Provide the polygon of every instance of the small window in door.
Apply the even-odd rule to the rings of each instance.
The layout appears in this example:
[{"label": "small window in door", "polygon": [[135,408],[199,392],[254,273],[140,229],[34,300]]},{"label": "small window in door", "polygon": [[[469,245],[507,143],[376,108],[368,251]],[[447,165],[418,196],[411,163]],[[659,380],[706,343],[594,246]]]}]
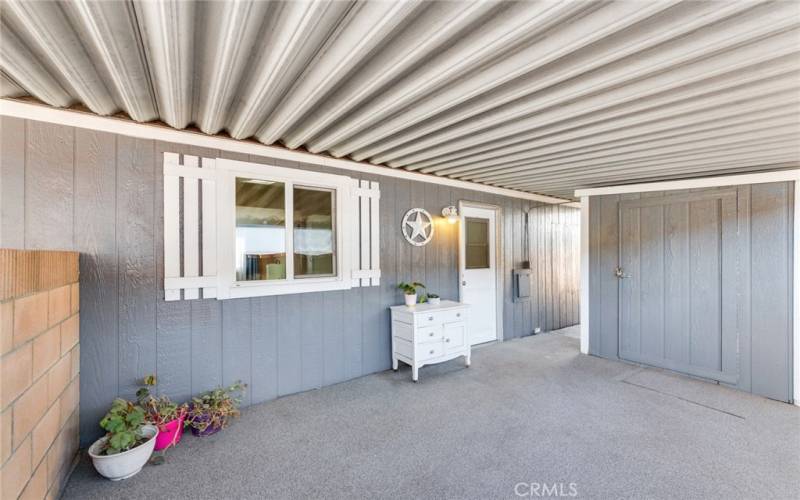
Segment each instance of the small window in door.
[{"label": "small window in door", "polygon": [[473,218],[466,217],[465,220],[465,265],[466,269],[486,269],[490,268],[489,230],[489,219]]}]

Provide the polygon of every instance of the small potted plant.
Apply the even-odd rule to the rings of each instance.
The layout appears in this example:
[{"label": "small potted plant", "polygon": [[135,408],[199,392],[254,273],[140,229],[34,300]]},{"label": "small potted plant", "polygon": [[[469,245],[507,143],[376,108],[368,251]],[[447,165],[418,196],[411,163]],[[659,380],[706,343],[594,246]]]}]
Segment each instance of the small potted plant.
[{"label": "small potted plant", "polygon": [[409,307],[414,306],[417,302],[417,288],[425,288],[424,284],[418,282],[414,282],[410,283],[400,282],[397,287],[402,290],[403,290],[405,299],[405,305]]},{"label": "small potted plant", "polygon": [[185,420],[188,410],[188,405],[184,403],[180,405],[173,402],[166,396],[157,397],[151,394],[151,388],[156,386],[157,380],[155,375],[149,375],[144,378],[144,386],[139,389],[136,394],[139,405],[145,410],[147,422],[158,426],[159,432],[155,445],[155,451],[161,451],[178,444],[182,436]]},{"label": "small potted plant", "polygon": [[138,473],[150,458],[153,452],[158,431],[157,427],[146,423],[146,416],[143,408],[123,399],[114,399],[110,410],[100,422],[100,426],[107,432],[105,436],[92,443],[88,451],[96,470],[103,476],[113,481],[117,481],[131,477]]},{"label": "small potted plant", "polygon": [[439,295],[434,293],[428,293],[426,297],[426,301],[431,305],[435,306],[440,305],[441,300]]},{"label": "small potted plant", "polygon": [[211,435],[226,427],[230,418],[238,417],[240,413],[238,407],[241,401],[241,395],[247,386],[239,381],[226,388],[218,388],[193,398],[188,409],[188,421],[194,435],[203,437]]}]

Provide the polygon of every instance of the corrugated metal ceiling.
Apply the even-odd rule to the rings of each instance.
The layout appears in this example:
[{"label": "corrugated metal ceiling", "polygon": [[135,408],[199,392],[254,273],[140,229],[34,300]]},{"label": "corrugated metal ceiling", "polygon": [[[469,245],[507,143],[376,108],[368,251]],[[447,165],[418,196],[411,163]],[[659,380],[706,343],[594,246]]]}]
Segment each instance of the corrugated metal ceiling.
[{"label": "corrugated metal ceiling", "polygon": [[796,2],[425,2],[421,1],[165,2],[38,2],[3,0],[0,31],[0,89],[3,97],[31,96],[57,108],[81,105],[100,115],[123,113],[140,122],[160,120],[175,128],[196,127],[208,134],[222,134],[378,164],[538,193],[569,197],[575,188],[798,166],[800,157],[800,5]]}]

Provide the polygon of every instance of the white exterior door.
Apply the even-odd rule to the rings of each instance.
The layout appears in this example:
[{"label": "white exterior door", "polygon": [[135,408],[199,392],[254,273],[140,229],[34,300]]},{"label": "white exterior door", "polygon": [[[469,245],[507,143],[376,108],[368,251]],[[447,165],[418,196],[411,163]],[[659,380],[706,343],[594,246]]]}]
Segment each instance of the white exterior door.
[{"label": "white exterior door", "polygon": [[483,208],[463,207],[461,211],[460,254],[460,301],[470,305],[468,327],[468,333],[471,345],[497,340],[496,259],[496,219],[494,210]]}]

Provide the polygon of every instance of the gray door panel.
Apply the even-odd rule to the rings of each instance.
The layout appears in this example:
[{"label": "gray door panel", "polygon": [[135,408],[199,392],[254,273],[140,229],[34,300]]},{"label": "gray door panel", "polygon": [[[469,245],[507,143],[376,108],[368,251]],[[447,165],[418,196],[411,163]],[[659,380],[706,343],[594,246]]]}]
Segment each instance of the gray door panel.
[{"label": "gray door panel", "polygon": [[620,230],[620,250],[619,291],[620,295],[619,354],[621,358],[734,384],[738,381],[737,331],[736,327],[737,307],[735,290],[737,221],[736,191],[722,190],[622,201],[619,206]]}]

